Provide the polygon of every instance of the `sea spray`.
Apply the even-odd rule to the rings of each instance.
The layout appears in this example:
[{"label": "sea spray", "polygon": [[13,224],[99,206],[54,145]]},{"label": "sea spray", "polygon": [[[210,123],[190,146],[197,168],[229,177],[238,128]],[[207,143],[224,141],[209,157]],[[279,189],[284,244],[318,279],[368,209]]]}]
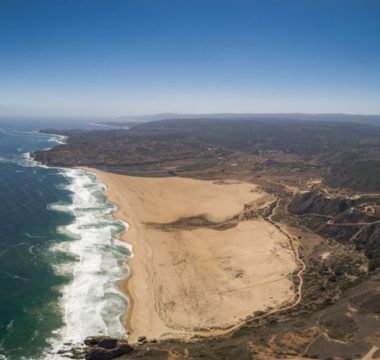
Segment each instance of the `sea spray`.
[{"label": "sea spray", "polygon": [[72,199],[70,203],[56,203],[48,205],[51,211],[70,212],[74,217],[74,222],[58,230],[70,236],[70,241],[57,244],[50,251],[69,254],[74,260],[71,262],[59,264],[55,268],[58,273],[62,272],[66,274],[72,272],[72,281],[62,288],[62,295],[60,303],[64,316],[65,325],[51,340],[53,347],[53,352],[62,347],[62,344],[80,344],[86,336],[97,335],[107,335],[120,337],[125,335],[125,331],[122,325],[122,320],[127,304],[127,299],[119,290],[116,285],[117,280],[124,278],[128,275],[126,262],[131,255],[131,248],[125,243],[118,240],[118,236],[127,228],[126,224],[113,218],[112,214],[116,210],[115,206],[109,203],[105,195],[105,186],[97,181],[96,176],[82,169],[62,169],[62,173],[69,181],[67,188],[72,194]]},{"label": "sea spray", "polygon": [[72,215],[51,211],[46,207],[50,203],[59,201],[71,203],[70,192],[63,187],[70,182],[62,173],[60,169],[42,166],[31,160],[30,153],[38,149],[51,147],[53,143],[62,139],[32,131],[26,131],[9,128],[0,131],[0,277],[1,283],[0,310],[0,358],[9,360],[40,359],[50,346],[47,341],[57,329],[62,329],[64,324],[61,310],[59,306],[60,292],[73,278],[72,273],[58,275],[52,270],[74,259],[67,254],[55,254],[50,250],[56,244],[70,241],[70,237],[57,232],[58,228],[71,224],[74,219]]},{"label": "sea spray", "polygon": [[[54,352],[64,344],[80,344],[87,336],[100,335],[106,335],[120,337],[126,335],[122,323],[128,300],[125,295],[117,287],[116,282],[126,277],[128,273],[127,260],[131,257],[132,251],[129,245],[119,240],[121,233],[127,230],[128,225],[122,221],[114,219],[112,215],[116,209],[114,205],[108,202],[105,193],[106,187],[97,181],[96,176],[83,169],[68,169],[60,168],[61,174],[68,179],[69,184],[63,187],[72,194],[70,203],[63,203],[59,202],[47,205],[50,211],[69,212],[75,218],[72,223],[56,230],[69,236],[71,241],[55,245],[51,248],[51,252],[59,252],[69,255],[74,261],[55,265],[54,270],[60,275],[72,275],[72,281],[62,288],[62,295],[60,303],[64,318],[64,327],[55,333],[54,337],[50,339]],[[60,145],[65,144],[67,137],[59,135],[50,135],[49,141]],[[30,153],[26,153],[25,160],[34,166],[43,166],[32,159]]]},{"label": "sea spray", "polygon": [[[1,319],[4,328],[0,338],[0,359],[18,360],[63,359],[57,352],[67,343],[78,344],[88,335],[101,334],[119,336],[126,335],[121,322],[129,301],[119,290],[116,285],[117,280],[125,278],[128,274],[126,263],[131,254],[130,247],[117,239],[128,225],[114,219],[112,215],[116,208],[107,201],[105,194],[105,186],[97,181],[95,175],[80,169],[68,169],[47,167],[33,160],[31,154],[34,150],[48,148],[53,144],[63,144],[66,137],[43,134],[37,132],[3,129],[0,133],[0,185],[3,191],[2,203],[3,213],[2,234],[0,253],[2,263],[11,266],[12,272],[4,272],[3,284],[11,289],[1,296],[8,312]],[[20,291],[21,296],[14,300],[14,291]]]}]

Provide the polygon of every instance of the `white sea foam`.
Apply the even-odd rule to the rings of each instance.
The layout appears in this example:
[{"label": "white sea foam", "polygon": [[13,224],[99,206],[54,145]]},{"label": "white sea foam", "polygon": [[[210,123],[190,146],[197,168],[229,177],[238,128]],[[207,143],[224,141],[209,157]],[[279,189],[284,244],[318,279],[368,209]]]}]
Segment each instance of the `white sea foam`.
[{"label": "white sea foam", "polygon": [[[96,181],[96,176],[82,169],[70,169],[60,168],[60,173],[68,179],[68,185],[62,186],[72,193],[71,203],[57,202],[48,206],[48,210],[69,213],[73,215],[74,219],[70,225],[59,227],[56,231],[71,239],[54,245],[49,249],[53,253],[59,252],[69,255],[72,261],[58,264],[52,264],[54,271],[59,275],[68,276],[73,279],[61,289],[61,297],[59,303],[63,313],[64,326],[56,331],[49,340],[51,347],[42,358],[58,360],[66,359],[65,355],[58,355],[57,351],[81,344],[87,336],[100,335],[106,335],[119,337],[126,336],[122,323],[123,316],[128,304],[128,299],[117,289],[116,282],[128,275],[127,261],[132,255],[131,247],[118,239],[119,235],[128,228],[128,224],[114,219],[112,215],[116,208],[108,202],[105,196],[106,186]],[[48,168],[32,158],[30,153],[26,153],[13,160],[23,166],[41,167]],[[65,144],[66,136],[52,135],[50,141],[60,144]]]},{"label": "white sea foam", "polygon": [[47,168],[47,166],[40,163],[33,159],[30,152],[25,152],[27,153],[23,153],[22,156],[18,157],[17,159],[17,163],[22,166],[27,167],[36,167],[36,166],[40,167]]},{"label": "white sea foam", "polygon": [[0,162],[3,163],[8,163],[9,161],[10,160],[4,157],[1,157],[0,155]]},{"label": "white sea foam", "polygon": [[[21,153],[23,148],[18,148],[16,149],[19,154],[14,154],[4,157],[0,156],[0,163],[17,164],[26,167],[33,167],[37,166],[45,168],[48,168],[48,166],[42,164],[33,159],[30,152]],[[36,131],[27,132],[17,131],[12,132],[3,132],[8,135],[21,136],[25,136],[25,134],[36,134],[42,136],[48,136],[48,139],[41,139],[41,141],[47,142],[52,142],[56,144],[66,144],[67,136],[61,135],[56,135],[46,134],[40,133]],[[51,146],[44,148],[45,151],[51,148]]]},{"label": "white sea foam", "polygon": [[[108,203],[104,194],[105,187],[96,181],[96,176],[80,169],[64,169],[63,174],[70,180],[67,189],[73,194],[71,203],[56,203],[49,206],[49,210],[56,211],[70,212],[74,217],[73,223],[57,230],[70,236],[71,240],[56,244],[50,251],[70,254],[75,260],[71,263],[56,265],[54,270],[59,274],[67,274],[72,273],[72,281],[62,288],[62,296],[60,302],[64,317],[64,327],[60,329],[51,341],[53,348],[53,353],[62,347],[62,343],[80,344],[86,336],[97,335],[126,336],[125,331],[122,325],[122,318],[127,305],[127,300],[115,285],[116,281],[127,276],[127,269],[126,262],[132,252],[130,247],[117,239],[118,234],[125,230],[127,225],[111,217],[116,208]],[[59,355],[49,354],[46,358],[60,359]]]},{"label": "white sea foam", "polygon": [[66,142],[68,137],[64,135],[55,135],[57,134],[50,135],[49,133],[50,137],[48,140],[49,142],[53,142],[60,145],[66,144]]}]

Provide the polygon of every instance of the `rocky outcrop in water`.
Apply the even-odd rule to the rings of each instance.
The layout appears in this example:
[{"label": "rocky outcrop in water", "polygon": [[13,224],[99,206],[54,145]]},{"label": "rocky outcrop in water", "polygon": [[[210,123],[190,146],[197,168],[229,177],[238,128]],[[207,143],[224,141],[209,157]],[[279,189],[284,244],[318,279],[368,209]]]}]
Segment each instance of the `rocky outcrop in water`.
[{"label": "rocky outcrop in water", "polygon": [[85,360],[110,360],[132,352],[133,351],[133,347],[129,345],[127,341],[119,339],[103,336],[99,336],[95,337],[90,337],[86,338],[84,342],[87,347],[86,351]]},{"label": "rocky outcrop in water", "polygon": [[121,339],[105,336],[95,336],[91,337],[87,337],[84,341],[84,344],[78,346],[74,346],[74,344],[69,343],[65,343],[63,348],[56,353],[70,359],[102,360],[109,360],[117,358],[123,355],[129,354],[133,352],[134,348],[128,344],[127,340]]}]

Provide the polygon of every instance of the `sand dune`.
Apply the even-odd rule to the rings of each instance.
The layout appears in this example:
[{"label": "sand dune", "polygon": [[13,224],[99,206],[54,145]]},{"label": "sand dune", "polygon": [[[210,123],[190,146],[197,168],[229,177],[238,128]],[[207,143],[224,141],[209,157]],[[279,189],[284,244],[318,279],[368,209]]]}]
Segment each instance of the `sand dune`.
[{"label": "sand dune", "polygon": [[296,265],[286,237],[272,225],[260,217],[254,217],[255,209],[270,200],[269,196],[258,189],[254,184],[206,181],[174,177],[168,178],[154,178],[132,177],[108,173],[90,169],[107,186],[109,199],[118,206],[117,217],[129,223],[130,227],[122,238],[133,246],[134,256],[129,263],[131,275],[126,281],[128,295],[132,303],[127,315],[126,326],[130,333],[130,342],[136,341],[137,337],[143,335],[149,338],[190,336],[196,330],[228,327],[242,320],[256,311],[278,306],[292,298],[293,292],[290,276]]}]

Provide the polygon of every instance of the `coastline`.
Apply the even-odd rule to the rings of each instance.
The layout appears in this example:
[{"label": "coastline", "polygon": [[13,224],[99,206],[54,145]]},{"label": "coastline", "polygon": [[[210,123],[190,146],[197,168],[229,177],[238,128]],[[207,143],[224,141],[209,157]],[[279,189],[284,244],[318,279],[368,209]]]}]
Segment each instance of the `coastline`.
[{"label": "coastline", "polygon": [[[144,249],[138,241],[136,241],[139,237],[139,228],[135,219],[137,218],[133,214],[133,209],[128,201],[122,201],[119,192],[113,191],[112,184],[107,177],[108,174],[93,168],[81,167],[85,170],[96,175],[100,182],[106,186],[106,194],[109,202],[116,206],[116,210],[113,214],[115,219],[119,219],[128,224],[128,230],[123,232],[120,237],[121,240],[129,244],[132,248],[132,256],[128,261],[128,276],[124,279],[119,280],[117,284],[121,290],[125,293],[128,299],[128,306],[123,323],[128,335],[128,341],[135,344],[140,336],[145,334],[139,333],[134,329],[140,329],[139,324],[142,320],[146,324],[141,328],[148,328],[150,319],[155,317],[152,311],[149,316],[145,317],[138,309],[136,313],[135,305],[137,302],[137,294],[144,293],[149,293],[149,290],[144,286],[145,282],[140,272],[141,268],[136,262],[135,252],[142,254]],[[156,318],[155,321],[159,323],[161,322]],[[166,331],[172,330],[167,327]]]},{"label": "coastline", "polygon": [[[128,294],[129,304],[124,322],[129,335],[129,343],[136,343],[139,336],[145,336],[149,339],[160,338],[189,338],[200,333],[212,335],[221,330],[232,326],[259,311],[263,311],[278,307],[291,300],[294,294],[290,277],[297,265],[286,238],[273,225],[259,218],[244,218],[244,212],[247,206],[259,207],[271,200],[269,195],[258,190],[254,184],[235,182],[217,182],[180,178],[140,178],[108,173],[92,168],[82,168],[96,175],[100,182],[106,185],[106,193],[109,201],[117,206],[114,217],[128,223],[128,230],[122,234],[121,239],[131,245],[134,256],[128,261],[129,273],[127,278],[118,282],[120,289]],[[252,235],[257,235],[252,242]]]},{"label": "coastline", "polygon": [[[126,333],[122,321],[126,302],[125,292],[116,287],[117,280],[127,275],[124,263],[130,252],[125,243],[116,240],[125,227],[111,215],[116,207],[108,201],[104,192],[104,185],[98,182],[94,174],[80,169],[44,165],[34,159],[33,153],[40,148],[50,149],[52,144],[64,142],[65,137],[36,132],[36,131],[11,130],[2,132],[2,136],[10,145],[8,150],[0,154],[4,189],[3,206],[8,205],[10,219],[4,221],[12,226],[1,230],[5,236],[9,230],[18,231],[17,240],[11,235],[9,245],[3,237],[1,250],[2,262],[7,268],[7,281],[3,281],[3,287],[7,289],[2,301],[7,304],[8,314],[2,314],[1,322],[5,320],[6,328],[1,332],[0,357],[7,356],[11,359],[64,359],[72,346],[79,346],[88,335],[105,335],[121,337]],[[20,300],[16,301],[10,290],[19,287]],[[20,315],[20,306],[24,309]],[[26,285],[21,287],[20,282]]]},{"label": "coastline", "polygon": [[[130,255],[129,249],[124,242],[119,242],[117,234],[122,233],[125,229],[124,225],[112,216],[115,206],[109,202],[104,193],[105,188],[103,184],[99,182],[94,174],[82,169],[63,169],[61,175],[70,180],[63,188],[72,194],[71,202],[58,202],[49,204],[48,209],[52,211],[73,214],[73,221],[59,228],[58,232],[67,235],[70,240],[54,244],[50,250],[51,254],[65,254],[72,257],[70,261],[56,264],[54,269],[57,273],[72,276],[71,280],[60,289],[61,295],[59,303],[64,319],[64,324],[50,340],[52,350],[54,354],[54,360],[63,358],[56,351],[69,351],[70,346],[81,344],[87,336],[104,335],[122,337],[124,333],[124,325],[121,319],[124,313],[127,300],[124,292],[116,285],[119,279],[127,276],[127,270],[124,265],[126,260]],[[46,359],[52,356],[47,354]]]},{"label": "coastline", "polygon": [[[62,177],[69,179],[69,183],[62,187],[72,195],[68,203],[58,201],[48,204],[49,211],[68,213],[73,216],[73,222],[60,227],[57,231],[69,237],[71,241],[54,244],[49,251],[53,254],[65,254],[77,259],[55,265],[54,272],[72,276],[72,280],[60,288],[61,296],[59,304],[64,320],[63,325],[49,340],[53,352],[58,350],[67,351],[67,344],[80,344],[87,336],[104,335],[123,337],[125,325],[122,319],[128,299],[126,295],[126,291],[119,286],[120,279],[128,275],[128,269],[124,265],[126,260],[132,256],[130,247],[121,238],[122,234],[126,232],[128,227],[114,216],[116,206],[108,200],[105,192],[106,188],[104,184],[99,181],[94,173],[84,168],[52,167],[35,160],[30,151],[24,154],[26,163],[34,167],[49,168],[56,168]],[[60,144],[65,144],[68,137],[63,135],[41,133],[45,136],[49,136],[48,141]],[[92,320],[84,323],[83,319],[91,316]],[[60,359],[60,355],[55,354],[55,358]]]},{"label": "coastline", "polygon": [[[134,245],[135,257],[131,262],[134,272],[126,279],[128,272],[111,280],[114,289],[131,299],[130,312],[126,302],[116,318],[122,337],[131,329],[130,342],[135,353],[132,357],[155,358],[158,350],[171,357],[172,351],[202,357],[223,354],[229,357],[249,349],[250,353],[282,358],[290,353],[314,357],[336,354],[335,341],[329,337],[319,337],[320,330],[336,331],[328,322],[332,313],[345,331],[340,333],[345,341],[352,334],[358,342],[338,343],[345,353],[364,356],[376,330],[372,329],[364,341],[360,332],[350,327],[353,322],[361,326],[364,314],[368,314],[367,308],[359,304],[354,313],[346,311],[346,304],[356,304],[356,299],[364,294],[369,306],[377,300],[368,290],[376,289],[376,279],[372,258],[369,263],[367,233],[361,232],[362,226],[371,228],[379,222],[369,213],[367,194],[357,194],[348,190],[334,190],[323,183],[321,168],[302,163],[303,158],[265,150],[258,156],[246,153],[236,153],[215,166],[206,169],[181,161],[156,165],[159,171],[143,164],[138,170],[120,163],[120,168],[107,161],[103,164],[110,173],[98,173],[99,182],[93,169],[82,170],[103,188],[95,194],[111,207],[109,192],[115,197],[112,216],[120,218],[118,209],[125,210],[123,219],[130,224],[134,221],[133,232],[124,233],[123,240]],[[41,163],[60,164],[69,169],[84,163],[102,167],[103,154],[92,153],[98,162],[83,160],[81,151],[70,146],[66,149],[59,148],[40,157]],[[338,229],[333,226],[344,226],[348,235],[360,226],[359,239],[365,243],[365,252],[342,243]],[[121,254],[119,261],[104,272],[104,277],[127,268],[126,255]],[[107,147],[116,162],[121,162],[128,146]],[[119,231],[108,246],[106,238],[100,236],[100,247],[110,253],[121,236]],[[153,149],[143,136],[141,154]],[[85,310],[96,311],[97,307],[85,301]],[[109,309],[114,308],[109,297],[102,297]],[[90,155],[97,140],[92,139],[87,150]],[[370,325],[376,317],[376,311],[367,317]],[[95,260],[92,245],[86,255]],[[117,175],[112,171],[126,172],[135,176]],[[95,281],[97,290],[102,288],[101,281]],[[92,206],[90,211],[98,212],[99,206]],[[109,316],[103,313],[103,319],[108,323]],[[102,222],[95,221],[96,226],[102,226]],[[95,271],[104,267],[92,266]],[[78,157],[73,162],[70,154]],[[85,319],[93,321],[92,314]]]}]

